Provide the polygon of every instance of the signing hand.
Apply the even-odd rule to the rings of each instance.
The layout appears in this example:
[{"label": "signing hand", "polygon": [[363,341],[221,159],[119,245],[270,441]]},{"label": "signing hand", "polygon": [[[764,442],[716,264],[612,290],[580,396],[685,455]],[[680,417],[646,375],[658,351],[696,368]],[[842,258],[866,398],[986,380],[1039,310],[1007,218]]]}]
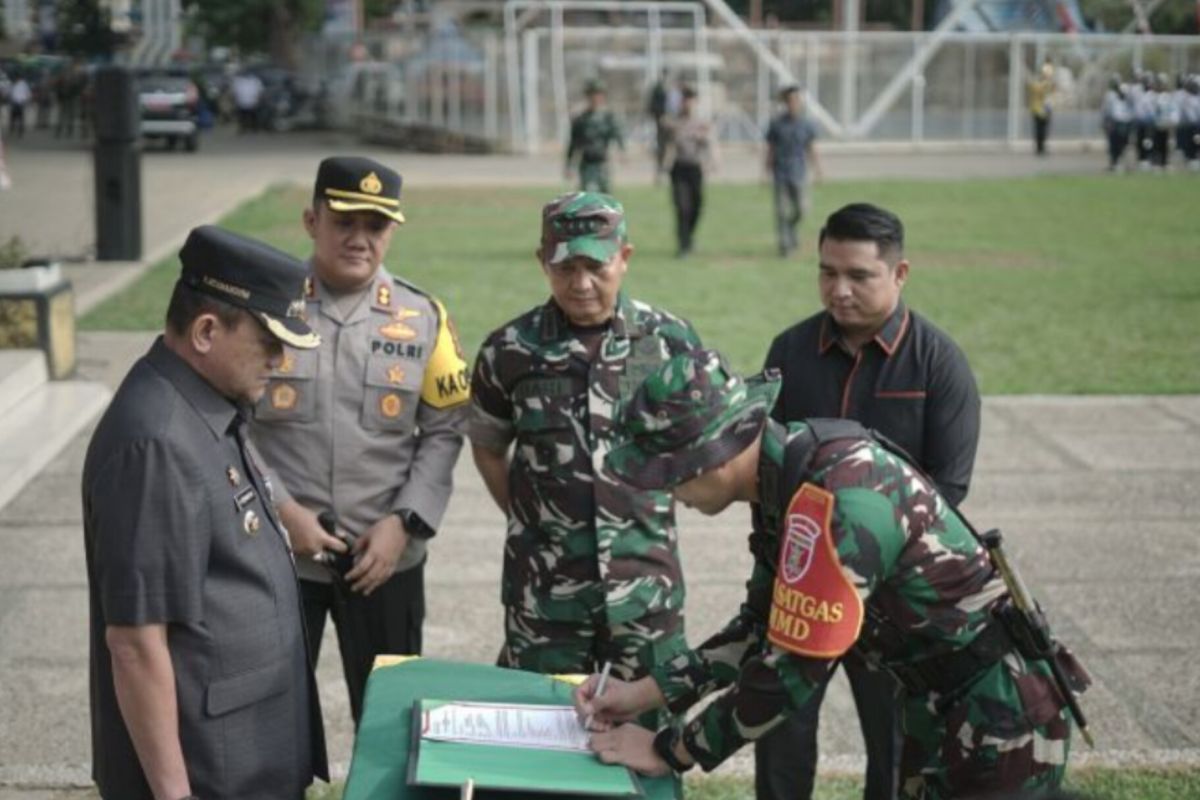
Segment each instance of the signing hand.
[{"label": "signing hand", "polygon": [[653,747],[655,733],[635,724],[625,724],[608,731],[594,733],[589,740],[591,748],[602,762],[610,764],[620,764],[631,768],[641,774],[653,777],[664,776],[672,773],[669,765],[658,756]]},{"label": "signing hand", "polygon": [[611,728],[616,724],[629,721],[643,713],[665,705],[665,700],[653,679],[647,676],[631,683],[610,677],[606,684],[604,693],[597,698],[596,692],[600,676],[593,674],[575,690],[573,697],[576,712],[582,722],[591,716],[593,730],[605,731]]},{"label": "signing hand", "polygon": [[347,572],[345,578],[352,590],[368,596],[394,574],[396,565],[406,549],[409,536],[398,516],[389,514],[366,530],[356,541],[352,551],[356,558],[355,566]]},{"label": "signing hand", "polygon": [[288,499],[278,509],[280,518],[288,532],[290,542],[295,554],[320,560],[320,556],[327,550],[343,553],[347,551],[347,544],[341,539],[326,532],[321,526],[315,513],[301,505],[297,501]]}]

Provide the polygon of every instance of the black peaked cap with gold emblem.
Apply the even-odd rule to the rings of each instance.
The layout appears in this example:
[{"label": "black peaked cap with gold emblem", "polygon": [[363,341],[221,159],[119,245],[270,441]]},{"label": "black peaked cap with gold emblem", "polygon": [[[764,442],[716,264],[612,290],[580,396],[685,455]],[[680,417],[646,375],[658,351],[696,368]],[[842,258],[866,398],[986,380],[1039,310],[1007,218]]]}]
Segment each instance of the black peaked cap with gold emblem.
[{"label": "black peaked cap with gold emblem", "polygon": [[266,244],[214,226],[200,226],[191,231],[179,255],[182,266],[181,282],[195,290],[249,311],[275,336],[284,343],[300,349],[311,349],[319,346],[320,338],[306,322],[304,294],[307,270],[297,259]]},{"label": "black peaked cap with gold emblem", "polygon": [[325,202],[331,210],[340,212],[371,211],[379,213],[398,223],[405,223],[405,218],[399,207],[402,182],[402,177],[395,171],[374,160],[362,157],[340,156],[323,159],[319,166],[314,191],[314,202]]}]

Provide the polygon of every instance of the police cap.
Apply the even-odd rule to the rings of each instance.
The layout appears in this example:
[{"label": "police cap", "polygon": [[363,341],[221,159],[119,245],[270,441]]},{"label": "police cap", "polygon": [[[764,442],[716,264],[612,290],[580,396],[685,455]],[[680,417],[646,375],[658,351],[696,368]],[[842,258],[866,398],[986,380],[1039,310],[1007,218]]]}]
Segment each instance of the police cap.
[{"label": "police cap", "polygon": [[182,266],[180,281],[194,290],[249,311],[275,336],[286,344],[303,350],[318,347],[320,339],[305,320],[304,288],[307,271],[298,260],[262,242],[213,226],[200,226],[191,231],[179,255]]},{"label": "police cap", "polygon": [[331,210],[338,212],[370,211],[378,213],[398,223],[405,223],[405,218],[399,208],[402,180],[400,174],[378,162],[365,157],[338,156],[324,159],[319,165],[314,189],[314,202],[325,202]]}]

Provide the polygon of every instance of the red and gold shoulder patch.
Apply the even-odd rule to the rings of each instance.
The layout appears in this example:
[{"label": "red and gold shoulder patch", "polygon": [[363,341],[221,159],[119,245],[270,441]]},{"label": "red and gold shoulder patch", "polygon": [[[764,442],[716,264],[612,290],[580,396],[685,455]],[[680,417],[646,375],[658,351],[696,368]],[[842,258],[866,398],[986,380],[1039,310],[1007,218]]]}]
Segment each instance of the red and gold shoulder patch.
[{"label": "red and gold shoulder patch", "polygon": [[835,499],[832,493],[805,482],[792,498],[785,516],[768,626],[768,639],[775,646],[798,655],[817,658],[835,658],[844,654],[858,638],[863,620],[863,603],[854,586],[844,573],[832,537],[831,522]]}]

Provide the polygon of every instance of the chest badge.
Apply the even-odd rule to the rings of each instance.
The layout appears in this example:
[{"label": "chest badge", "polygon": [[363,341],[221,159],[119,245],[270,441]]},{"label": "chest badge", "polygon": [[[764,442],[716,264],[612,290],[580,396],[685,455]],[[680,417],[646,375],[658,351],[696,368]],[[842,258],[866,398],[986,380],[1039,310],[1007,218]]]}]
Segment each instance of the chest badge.
[{"label": "chest badge", "polygon": [[380,403],[380,410],[384,417],[391,419],[398,417],[403,412],[403,403],[399,395],[395,393],[388,393],[381,398]]},{"label": "chest badge", "polygon": [[399,365],[392,365],[387,372],[387,379],[390,384],[395,385],[402,385],[405,379],[406,373]]},{"label": "chest badge", "polygon": [[380,333],[385,337],[394,341],[411,341],[417,337],[417,331],[405,321],[420,316],[420,312],[400,306],[393,315],[392,320],[380,327]]},{"label": "chest badge", "polygon": [[240,485],[241,481],[241,476],[239,471],[233,466],[231,465],[226,468],[226,476],[231,486],[236,487]]},{"label": "chest badge", "polygon": [[270,398],[272,408],[279,410],[290,410],[295,407],[298,399],[298,394],[295,388],[285,383],[280,383],[273,387],[271,391]]},{"label": "chest badge", "polygon": [[257,535],[261,528],[261,520],[257,513],[253,510],[247,510],[244,515],[243,520],[243,528],[245,533],[252,537]]},{"label": "chest badge", "polygon": [[283,375],[288,375],[295,371],[295,356],[290,352],[285,351],[283,358],[276,370],[277,373]]}]

